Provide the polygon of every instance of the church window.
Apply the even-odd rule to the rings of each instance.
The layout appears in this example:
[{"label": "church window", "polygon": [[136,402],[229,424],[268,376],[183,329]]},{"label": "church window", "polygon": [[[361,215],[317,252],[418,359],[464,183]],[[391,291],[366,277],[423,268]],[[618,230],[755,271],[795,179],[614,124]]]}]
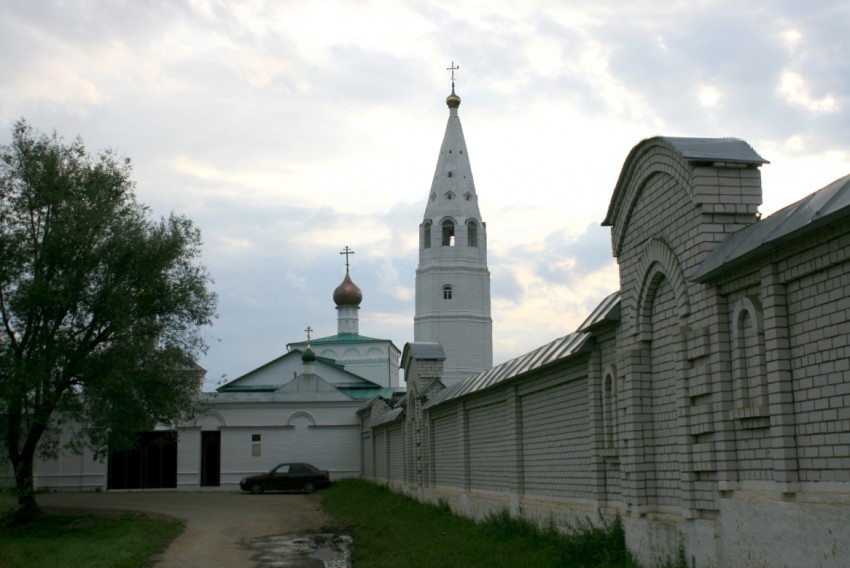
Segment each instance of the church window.
[{"label": "church window", "polygon": [[430,248],[431,244],[431,221],[426,221],[423,226],[423,248]]},{"label": "church window", "polygon": [[466,201],[471,201],[472,199],[472,194],[469,192],[468,192],[464,194],[464,197]]},{"label": "church window", "polygon": [[451,200],[453,199],[455,195],[452,191],[448,191],[447,193],[446,191],[445,197],[447,200]]},{"label": "church window", "polygon": [[[453,174],[450,170],[447,175],[449,178],[453,177]],[[447,197],[450,199],[451,199],[451,197]]]},{"label": "church window", "polygon": [[260,442],[261,440],[261,434],[252,434],[252,442]]},{"label": "church window", "polygon": [[446,300],[451,300],[453,291],[452,286],[448,285],[444,286],[443,286],[442,290],[443,294],[443,299]]},{"label": "church window", "polygon": [[455,229],[454,222],[450,220],[445,220],[442,224],[442,246],[454,246],[455,242]]},{"label": "church window", "polygon": [[431,193],[430,198],[431,201],[435,201],[436,197],[436,193]]},{"label": "church window", "polygon": [[478,247],[478,228],[477,223],[473,220],[467,221],[467,238],[468,246],[474,247]]}]

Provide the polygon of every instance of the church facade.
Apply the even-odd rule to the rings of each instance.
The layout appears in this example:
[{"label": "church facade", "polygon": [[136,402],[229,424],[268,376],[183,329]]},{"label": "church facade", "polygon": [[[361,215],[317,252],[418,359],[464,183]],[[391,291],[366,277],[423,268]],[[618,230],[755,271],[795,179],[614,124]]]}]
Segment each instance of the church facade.
[{"label": "church facade", "polygon": [[762,197],[760,167],[767,162],[742,140],[656,137],[639,143],[626,158],[603,223],[611,229],[612,252],[619,264],[620,288],[604,299],[577,330],[517,358],[448,386],[440,381],[447,355],[430,343],[405,345],[402,360],[409,391],[401,404],[373,404],[361,413],[365,476],[424,500],[449,503],[454,510],[478,518],[505,510],[544,524],[622,517],[629,549],[647,564],[685,554],[689,566],[842,567],[850,562],[850,298],[850,175],[764,219],[757,213]]}]

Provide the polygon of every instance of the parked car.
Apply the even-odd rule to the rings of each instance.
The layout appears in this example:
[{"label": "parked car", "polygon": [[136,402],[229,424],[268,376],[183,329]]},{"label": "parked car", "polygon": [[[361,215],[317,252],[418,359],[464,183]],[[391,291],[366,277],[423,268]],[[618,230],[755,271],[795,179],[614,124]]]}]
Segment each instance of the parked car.
[{"label": "parked car", "polygon": [[265,491],[278,490],[301,490],[309,494],[319,488],[330,486],[329,471],[321,470],[310,464],[304,463],[286,463],[278,465],[268,472],[263,474],[246,477],[240,481],[240,488],[245,491],[249,491],[254,494],[261,494]]}]

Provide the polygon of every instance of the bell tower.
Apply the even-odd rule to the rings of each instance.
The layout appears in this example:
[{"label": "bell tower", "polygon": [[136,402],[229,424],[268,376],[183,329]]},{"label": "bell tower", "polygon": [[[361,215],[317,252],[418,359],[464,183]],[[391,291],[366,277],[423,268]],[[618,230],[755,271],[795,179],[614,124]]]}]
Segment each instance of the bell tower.
[{"label": "bell tower", "polygon": [[416,273],[416,308],[414,322],[414,342],[440,342],[445,354],[443,381],[449,385],[492,367],[492,329],[489,270],[487,264],[487,241],[486,226],[480,214],[468,153],[458,113],[461,100],[455,93],[454,71],[458,69],[452,62],[452,92],[446,99],[449,115],[422,223],[419,228],[419,261]]}]

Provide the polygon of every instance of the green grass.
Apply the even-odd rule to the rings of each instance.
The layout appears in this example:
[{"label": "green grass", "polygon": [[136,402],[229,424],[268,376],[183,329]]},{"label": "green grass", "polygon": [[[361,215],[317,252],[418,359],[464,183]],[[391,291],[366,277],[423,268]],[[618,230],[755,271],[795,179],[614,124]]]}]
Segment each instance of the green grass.
[{"label": "green grass", "polygon": [[336,483],[323,493],[323,507],[338,525],[352,532],[354,539],[354,562],[360,568],[407,568],[498,567],[631,568],[639,568],[626,549],[622,524],[617,520],[595,527],[589,522],[578,524],[565,534],[550,528],[542,531],[527,521],[510,518],[507,513],[491,517],[480,523],[454,515],[447,506],[426,505],[377,485],[362,480],[347,479]]},{"label": "green grass", "polygon": [[60,514],[48,512],[32,523],[18,527],[7,525],[0,526],[0,564],[5,568],[64,568],[135,568],[152,565],[152,558],[163,550],[183,529],[182,523],[172,519],[132,513],[90,513]]}]

